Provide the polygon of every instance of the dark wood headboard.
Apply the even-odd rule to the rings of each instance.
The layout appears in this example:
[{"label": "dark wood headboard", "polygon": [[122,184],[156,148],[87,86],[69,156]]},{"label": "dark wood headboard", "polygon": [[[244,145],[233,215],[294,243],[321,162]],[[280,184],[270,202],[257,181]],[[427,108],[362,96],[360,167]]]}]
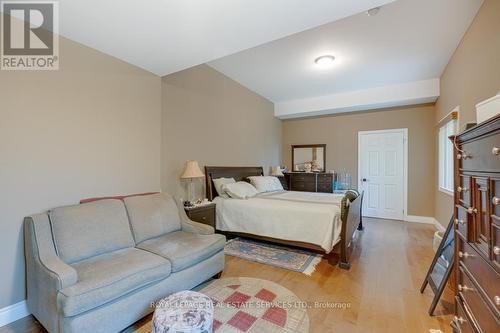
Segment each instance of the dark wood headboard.
[{"label": "dark wood headboard", "polygon": [[246,181],[246,178],[250,176],[264,176],[263,167],[227,167],[209,166],[205,166],[206,193],[206,197],[211,201],[218,196],[212,180],[215,179],[224,177],[225,178],[233,178],[237,181]]}]

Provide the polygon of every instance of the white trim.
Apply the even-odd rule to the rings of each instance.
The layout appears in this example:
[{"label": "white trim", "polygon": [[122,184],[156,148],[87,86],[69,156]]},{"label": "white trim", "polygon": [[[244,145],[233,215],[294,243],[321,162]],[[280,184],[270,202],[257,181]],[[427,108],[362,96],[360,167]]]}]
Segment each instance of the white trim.
[{"label": "white trim", "polygon": [[418,81],[359,90],[336,93],[313,97],[285,101],[275,103],[274,116],[280,119],[289,119],[359,111],[380,109],[383,108],[408,105],[414,105],[432,102],[435,102],[440,95],[440,78],[434,78],[432,79]]},{"label": "white trim", "polygon": [[440,186],[438,186],[438,190],[443,193],[444,193],[453,197],[454,196],[454,192],[444,188]]},{"label": "white trim", "polygon": [[435,227],[437,231],[441,231],[443,232],[447,229],[442,225],[441,225],[437,219],[434,219],[434,221]]},{"label": "white trim", "polygon": [[25,300],[9,306],[4,308],[0,309],[0,327],[4,326],[29,315],[30,315],[27,304]]},{"label": "white trim", "polygon": [[403,185],[403,193],[404,197],[403,208],[403,219],[407,216],[408,206],[408,140],[408,128],[400,128],[398,129],[375,130],[367,131],[358,131],[358,163],[358,190],[360,187],[360,183],[361,167],[360,163],[361,159],[360,144],[360,136],[364,134],[368,134],[395,133],[403,133],[403,141],[404,139],[403,148]]},{"label": "white trim", "polygon": [[405,215],[404,220],[404,221],[409,222],[419,223],[430,224],[435,224],[435,220],[436,221],[434,217],[423,216],[411,215]]},{"label": "white trim", "polygon": [[423,216],[411,215],[405,215],[404,221],[414,223],[432,224],[438,232],[439,231],[445,231],[445,227],[440,224],[434,217]]}]

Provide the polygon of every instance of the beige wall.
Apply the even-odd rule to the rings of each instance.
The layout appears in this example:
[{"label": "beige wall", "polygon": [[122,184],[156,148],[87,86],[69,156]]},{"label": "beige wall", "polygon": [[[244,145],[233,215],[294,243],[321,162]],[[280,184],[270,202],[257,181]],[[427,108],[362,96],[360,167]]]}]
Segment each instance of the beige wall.
[{"label": "beige wall", "polygon": [[24,216],[40,212],[52,207],[77,203],[82,198],[86,197],[160,190],[161,78],[94,50],[61,38],[60,49],[60,71],[0,71],[0,301],[0,308],[22,301],[25,297],[22,222]]},{"label": "beige wall", "polygon": [[357,186],[357,139],[358,131],[403,128],[408,128],[409,144],[409,166],[408,215],[434,216],[434,187],[427,184],[435,184],[435,135],[434,131],[435,113],[434,106],[430,105],[397,108],[368,112],[360,112],[322,117],[293,120],[287,120],[283,122],[283,149],[284,163],[291,169],[291,144],[327,144],[326,165],[327,170],[333,169],[338,171],[342,168],[346,168],[353,178],[353,186]]},{"label": "beige wall", "polygon": [[[440,88],[441,93],[436,105],[436,123],[457,106],[460,106],[460,128],[462,129],[466,122],[476,122],[475,111],[475,104],[481,101],[493,96],[500,90],[500,0],[486,0],[485,1],[449,62],[441,78]],[[436,218],[442,225],[447,225],[453,212],[453,197],[436,190]]]},{"label": "beige wall", "polygon": [[[179,178],[186,160],[193,159],[199,161],[200,167],[207,165],[230,166],[264,166],[266,173],[271,165],[279,165],[281,158],[281,121],[273,116],[274,106],[271,102],[251,91],[206,65],[200,65],[162,78],[162,144],[161,153],[162,189],[175,195],[186,197],[185,190],[187,184],[180,183]],[[197,194],[203,196],[203,181],[197,181]]]}]

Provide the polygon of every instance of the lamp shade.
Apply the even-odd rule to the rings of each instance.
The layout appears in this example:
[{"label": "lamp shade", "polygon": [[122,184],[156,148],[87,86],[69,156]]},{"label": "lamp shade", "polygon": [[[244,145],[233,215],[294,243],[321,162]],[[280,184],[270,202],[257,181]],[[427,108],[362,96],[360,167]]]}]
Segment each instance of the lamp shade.
[{"label": "lamp shade", "polygon": [[272,168],[271,166],[270,175],[273,176],[284,176],[284,175],[281,170],[281,167],[279,166],[273,166]]},{"label": "lamp shade", "polygon": [[204,175],[202,171],[201,171],[197,161],[189,160],[191,161],[187,161],[183,172],[181,176],[181,179],[202,178]]}]

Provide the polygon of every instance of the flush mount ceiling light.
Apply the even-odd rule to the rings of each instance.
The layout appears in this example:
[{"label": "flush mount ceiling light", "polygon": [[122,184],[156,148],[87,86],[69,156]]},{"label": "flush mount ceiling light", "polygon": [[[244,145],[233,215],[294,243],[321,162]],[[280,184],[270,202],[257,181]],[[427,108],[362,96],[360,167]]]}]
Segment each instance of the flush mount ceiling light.
[{"label": "flush mount ceiling light", "polygon": [[324,68],[328,68],[332,66],[334,62],[335,58],[334,56],[330,55],[324,55],[315,59],[315,61],[314,61],[319,67]]}]

